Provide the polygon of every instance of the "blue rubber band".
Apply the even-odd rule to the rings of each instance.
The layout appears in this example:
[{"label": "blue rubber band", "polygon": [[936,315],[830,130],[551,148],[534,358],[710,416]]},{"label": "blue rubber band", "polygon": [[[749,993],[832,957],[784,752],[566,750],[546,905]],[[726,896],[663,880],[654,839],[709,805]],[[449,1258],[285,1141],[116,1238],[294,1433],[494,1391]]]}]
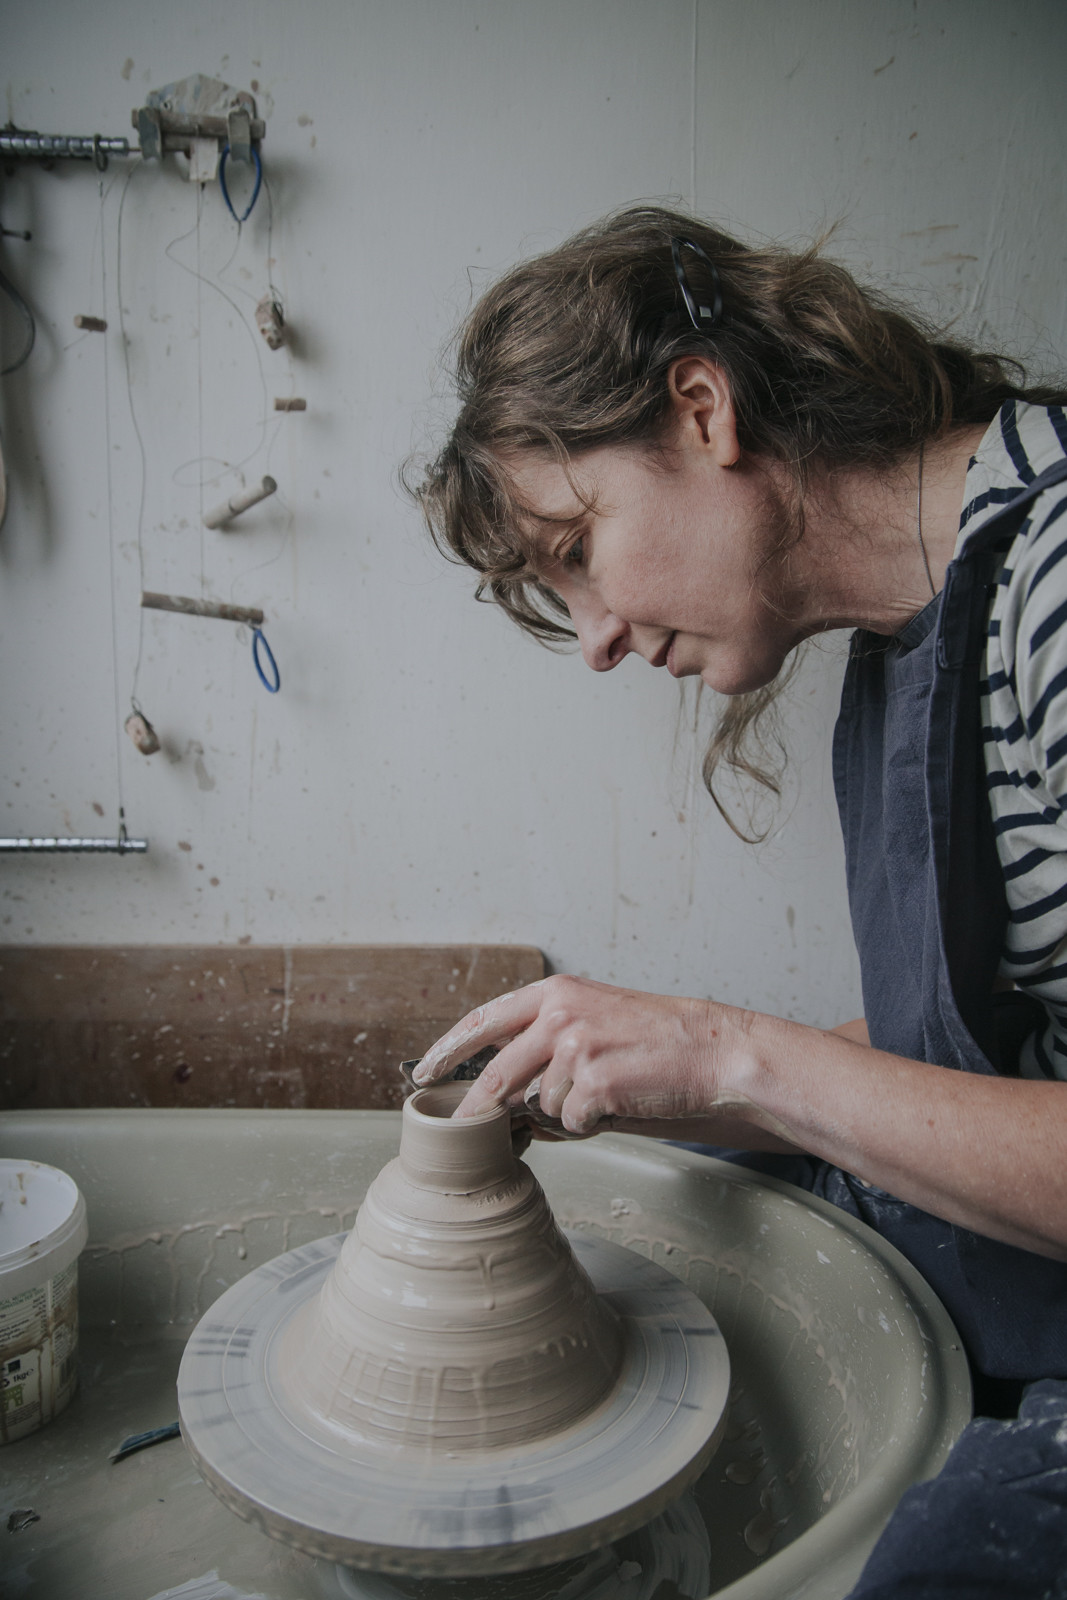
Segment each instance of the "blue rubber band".
[{"label": "blue rubber band", "polygon": [[235,221],[240,224],[247,220],[257,200],[262,182],[262,163],[258,151],[254,145],[250,147],[252,160],[256,170],[256,177],[251,197],[243,214],[239,216],[233,206],[226,182],[226,168],[230,155],[230,146],[228,142],[222,149],[219,162],[218,175],[221,191],[226,204]]},{"label": "blue rubber band", "polygon": [[[280,690],[280,673],[269,645],[261,629],[257,626],[253,631],[253,658],[255,669],[264,687],[273,694]],[[264,652],[273,678],[272,683],[266,673],[260,657],[261,646]]]}]

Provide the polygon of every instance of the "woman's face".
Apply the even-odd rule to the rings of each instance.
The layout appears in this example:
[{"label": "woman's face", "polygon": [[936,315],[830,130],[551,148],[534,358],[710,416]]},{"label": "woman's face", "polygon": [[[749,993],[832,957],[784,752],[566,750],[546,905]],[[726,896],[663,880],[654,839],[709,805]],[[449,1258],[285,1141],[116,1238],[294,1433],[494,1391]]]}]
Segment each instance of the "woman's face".
[{"label": "woman's face", "polygon": [[770,682],[804,631],[790,620],[786,553],[795,541],[795,522],[783,494],[766,474],[741,462],[723,466],[713,450],[689,442],[684,434],[668,465],[635,446],[602,447],[578,457],[571,470],[581,498],[558,463],[528,456],[512,466],[512,477],[521,499],[542,518],[561,519],[537,524],[538,573],[566,604],[587,664],[598,672],[612,669],[631,651],[676,677],[699,675],[712,690],[737,695]]}]

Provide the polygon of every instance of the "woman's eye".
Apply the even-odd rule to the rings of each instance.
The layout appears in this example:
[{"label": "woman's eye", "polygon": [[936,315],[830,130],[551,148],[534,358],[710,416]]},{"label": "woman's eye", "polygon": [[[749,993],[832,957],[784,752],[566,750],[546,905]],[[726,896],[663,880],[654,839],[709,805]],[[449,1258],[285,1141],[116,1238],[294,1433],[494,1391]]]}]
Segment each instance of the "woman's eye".
[{"label": "woman's eye", "polygon": [[584,542],[582,538],[578,538],[569,548],[565,557],[566,563],[581,566],[584,559],[584,555],[583,546]]}]

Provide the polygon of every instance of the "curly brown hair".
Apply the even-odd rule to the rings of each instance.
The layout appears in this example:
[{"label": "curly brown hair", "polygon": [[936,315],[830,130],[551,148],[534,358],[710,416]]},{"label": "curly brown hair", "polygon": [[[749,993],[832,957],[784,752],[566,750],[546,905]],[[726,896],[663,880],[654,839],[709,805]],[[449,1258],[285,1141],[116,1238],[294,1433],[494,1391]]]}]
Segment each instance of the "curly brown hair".
[{"label": "curly brown hair", "polygon": [[[797,252],[778,245],[749,246],[696,217],[646,204],[624,210],[583,230],[555,249],[515,267],[485,292],[457,334],[454,377],[460,405],[449,439],[413,490],[441,552],[481,574],[476,597],[500,604],[520,627],[550,645],[573,637],[564,604],[531,567],[529,529],[534,512],[521,502],[504,463],[523,452],[557,460],[565,469],[595,447],[625,444],[664,453],[673,420],[667,376],[674,361],[693,354],[714,358],[728,376],[742,451],[785,465],[795,484],[802,515],[803,491],[815,474],[843,466],[887,469],[956,426],[990,422],[1008,398],[1062,404],[1062,390],[1023,387],[1024,371],[1017,362],[941,338],[923,321],[821,254],[821,243]],[[782,765],[766,720],[787,670],[773,685],[727,701],[704,758],[704,782],[722,809],[712,781],[720,763],[778,792]],[[714,329],[698,332],[686,310],[672,259],[672,240],[693,240],[717,271],[724,313]],[[697,300],[715,298],[713,278],[696,251],[687,253],[686,275]]]}]

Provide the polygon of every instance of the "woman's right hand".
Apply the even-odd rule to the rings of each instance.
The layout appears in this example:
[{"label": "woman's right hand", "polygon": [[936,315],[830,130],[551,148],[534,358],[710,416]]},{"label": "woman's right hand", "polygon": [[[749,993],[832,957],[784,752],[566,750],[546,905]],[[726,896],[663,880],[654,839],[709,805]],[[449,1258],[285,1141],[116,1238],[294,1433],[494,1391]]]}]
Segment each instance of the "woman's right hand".
[{"label": "woman's right hand", "polygon": [[443,1079],[456,1065],[490,1044],[500,1051],[473,1083],[456,1115],[472,1117],[493,1104],[520,1107],[536,1094],[542,1112],[559,1119],[571,1134],[586,1134],[604,1126],[612,1127],[671,1123],[714,1114],[716,1107],[716,1059],[725,1010],[708,1001],[655,995],[568,976],[554,976],[488,1002],[466,1016],[426,1053],[413,1075],[419,1086]]}]

